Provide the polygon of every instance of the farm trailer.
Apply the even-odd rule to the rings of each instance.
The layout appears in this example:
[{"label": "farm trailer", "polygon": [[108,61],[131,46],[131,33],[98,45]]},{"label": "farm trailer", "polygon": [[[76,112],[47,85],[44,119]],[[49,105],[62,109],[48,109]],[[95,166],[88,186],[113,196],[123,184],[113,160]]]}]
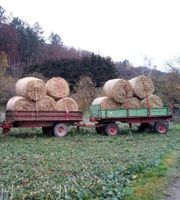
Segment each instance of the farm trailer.
[{"label": "farm trailer", "polygon": [[161,134],[165,134],[168,130],[168,121],[172,116],[169,108],[166,107],[162,108],[156,108],[148,109],[144,108],[138,109],[102,109],[100,105],[94,105],[90,107],[90,116],[89,121],[92,123],[83,123],[83,113],[80,111],[69,112],[61,111],[6,111],[6,118],[4,122],[0,123],[0,126],[3,130],[4,135],[8,133],[12,127],[17,128],[23,127],[28,128],[38,127],[42,127],[43,133],[48,134],[53,134],[58,137],[64,137],[68,132],[68,125],[75,125],[78,127],[94,127],[98,133],[105,133],[110,136],[116,136],[119,132],[119,127],[116,122],[120,122],[127,123],[131,126],[134,122],[140,124],[140,128],[145,129],[153,129],[157,132]]},{"label": "farm trailer", "polygon": [[96,131],[99,133],[103,133],[104,131],[107,135],[112,136],[117,135],[119,132],[119,127],[116,122],[128,123],[131,129],[132,124],[140,124],[139,128],[143,130],[154,131],[161,134],[165,134],[168,130],[169,126],[169,119],[172,118],[172,114],[171,109],[167,107],[159,108],[155,108],[147,109],[149,108],[128,109],[102,109],[100,105],[92,105],[90,108],[90,121],[96,123]]},{"label": "farm trailer", "polygon": [[83,116],[82,112],[78,111],[64,112],[66,111],[6,111],[5,116],[5,121],[1,123],[0,122],[0,126],[3,130],[3,134],[8,134],[11,128],[27,128],[42,127],[42,130],[44,134],[53,134],[58,137],[62,137],[66,135],[68,131],[68,126],[70,125],[74,125],[79,122],[83,120]]}]

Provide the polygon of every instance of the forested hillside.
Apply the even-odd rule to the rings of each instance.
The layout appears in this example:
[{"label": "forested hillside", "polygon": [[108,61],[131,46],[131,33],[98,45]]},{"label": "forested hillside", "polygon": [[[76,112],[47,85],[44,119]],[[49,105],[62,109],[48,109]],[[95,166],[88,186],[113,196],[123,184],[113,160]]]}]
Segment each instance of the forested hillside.
[{"label": "forested hillside", "polygon": [[[180,104],[180,76],[179,71],[171,70],[171,73],[164,73],[155,69],[149,68],[145,66],[137,67],[130,65],[128,60],[120,61],[116,63],[109,57],[104,57],[85,50],[78,50],[72,47],[67,47],[63,42],[60,36],[52,32],[48,38],[44,38],[42,27],[36,22],[32,27],[28,23],[17,17],[7,15],[6,11],[0,6],[0,88],[1,86],[0,95],[0,103],[6,103],[9,98],[14,95],[14,85],[17,79],[24,76],[36,76],[45,79],[55,76],[63,76],[70,84],[73,95],[77,95],[79,100],[79,98],[90,99],[89,94],[96,95],[100,94],[98,89],[109,79],[120,77],[121,78],[129,79],[140,74],[144,74],[149,76],[153,79],[156,86],[156,92],[164,101],[166,105],[170,103],[178,107]],[[84,90],[89,93],[86,95],[82,94],[82,87],[88,87]]]}]

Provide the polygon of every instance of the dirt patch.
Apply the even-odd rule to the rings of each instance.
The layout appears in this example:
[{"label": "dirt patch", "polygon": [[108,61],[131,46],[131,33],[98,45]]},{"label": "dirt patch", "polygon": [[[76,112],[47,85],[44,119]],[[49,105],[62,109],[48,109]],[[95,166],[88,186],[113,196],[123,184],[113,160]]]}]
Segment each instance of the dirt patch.
[{"label": "dirt patch", "polygon": [[176,174],[175,178],[173,180],[170,184],[166,191],[164,192],[164,196],[163,200],[180,200],[180,172],[177,174]]}]

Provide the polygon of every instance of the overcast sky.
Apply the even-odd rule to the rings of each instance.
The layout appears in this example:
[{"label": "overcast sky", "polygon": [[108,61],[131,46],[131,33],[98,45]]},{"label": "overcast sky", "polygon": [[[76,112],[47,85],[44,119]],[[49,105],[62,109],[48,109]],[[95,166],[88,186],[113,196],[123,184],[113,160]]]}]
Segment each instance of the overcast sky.
[{"label": "overcast sky", "polygon": [[175,56],[180,55],[180,26],[179,22],[180,18],[180,0],[0,0],[0,5],[5,8],[8,14],[12,12],[14,16],[17,16],[31,25],[38,21],[44,31],[44,35],[47,36],[52,32],[59,34],[65,45],[98,53],[103,56],[109,56],[115,61],[121,61],[127,59],[136,66],[144,64],[143,63],[144,54],[151,58],[153,63],[163,68],[164,63]]}]

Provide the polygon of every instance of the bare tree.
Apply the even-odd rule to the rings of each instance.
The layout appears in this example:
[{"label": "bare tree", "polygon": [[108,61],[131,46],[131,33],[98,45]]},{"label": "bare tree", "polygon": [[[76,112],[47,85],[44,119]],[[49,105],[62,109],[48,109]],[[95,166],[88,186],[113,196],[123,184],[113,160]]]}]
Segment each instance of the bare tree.
[{"label": "bare tree", "polygon": [[[152,70],[156,70],[156,65],[154,65],[153,60],[153,58],[148,57],[150,56],[144,55],[143,60],[144,66],[148,68],[149,70],[148,76],[151,76],[152,72]],[[142,74],[144,74],[144,71],[142,71]]]},{"label": "bare tree", "polygon": [[167,62],[166,64],[168,68],[169,71],[175,73],[180,74],[180,56],[177,56]]}]

